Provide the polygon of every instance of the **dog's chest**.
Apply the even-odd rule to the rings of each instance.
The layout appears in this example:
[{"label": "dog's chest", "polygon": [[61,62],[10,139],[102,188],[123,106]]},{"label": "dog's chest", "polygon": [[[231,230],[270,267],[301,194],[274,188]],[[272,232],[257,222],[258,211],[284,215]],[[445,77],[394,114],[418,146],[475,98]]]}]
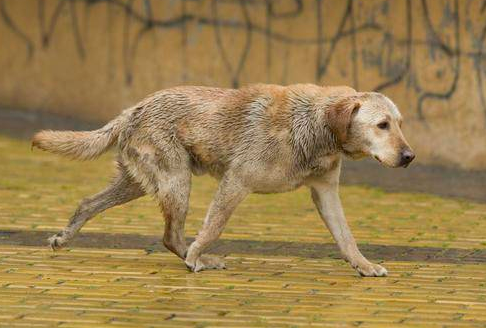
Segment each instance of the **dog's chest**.
[{"label": "dog's chest", "polygon": [[334,155],[329,155],[316,158],[316,159],[309,163],[309,168],[307,171],[307,177],[312,176],[317,176],[325,174],[327,172],[335,170],[339,166],[340,162],[340,155],[336,154],[332,154]]},{"label": "dog's chest", "polygon": [[305,168],[294,168],[288,163],[282,163],[269,167],[264,170],[251,172],[248,176],[249,185],[251,185],[254,192],[259,193],[277,193],[291,191],[296,189],[303,185],[308,179],[323,176],[328,172],[337,168],[340,162],[339,155],[334,155],[330,156],[327,156],[317,159],[311,163]]},{"label": "dog's chest", "polygon": [[250,184],[253,192],[258,193],[278,193],[290,191],[295,190],[303,184],[304,180],[302,177],[289,176],[285,171],[277,168],[273,170],[268,170],[257,175],[252,175]]}]

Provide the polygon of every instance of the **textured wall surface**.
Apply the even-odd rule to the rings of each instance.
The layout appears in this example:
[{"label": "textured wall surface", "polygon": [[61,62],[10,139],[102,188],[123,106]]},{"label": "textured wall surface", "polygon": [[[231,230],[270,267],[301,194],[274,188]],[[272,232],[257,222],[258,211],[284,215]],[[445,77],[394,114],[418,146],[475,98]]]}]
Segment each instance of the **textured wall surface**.
[{"label": "textured wall surface", "polygon": [[406,119],[404,129],[421,162],[480,169],[486,169],[486,0],[346,0],[219,0],[73,1],[51,0],[26,1],[0,0],[0,106],[22,110],[46,111],[92,121],[107,120],[146,95],[161,88],[183,84],[198,84],[220,86],[239,86],[254,82],[286,84],[304,82],[330,85],[345,84],[361,90],[375,90],[385,93],[397,103]]}]

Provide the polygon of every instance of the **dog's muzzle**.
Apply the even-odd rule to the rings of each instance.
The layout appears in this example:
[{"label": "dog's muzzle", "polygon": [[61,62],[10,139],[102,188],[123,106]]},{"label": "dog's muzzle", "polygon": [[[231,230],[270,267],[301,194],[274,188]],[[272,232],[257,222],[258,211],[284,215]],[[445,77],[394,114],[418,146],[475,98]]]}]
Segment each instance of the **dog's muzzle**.
[{"label": "dog's muzzle", "polygon": [[400,155],[400,162],[399,166],[406,167],[414,160],[415,156],[415,154],[409,149],[403,149]]}]

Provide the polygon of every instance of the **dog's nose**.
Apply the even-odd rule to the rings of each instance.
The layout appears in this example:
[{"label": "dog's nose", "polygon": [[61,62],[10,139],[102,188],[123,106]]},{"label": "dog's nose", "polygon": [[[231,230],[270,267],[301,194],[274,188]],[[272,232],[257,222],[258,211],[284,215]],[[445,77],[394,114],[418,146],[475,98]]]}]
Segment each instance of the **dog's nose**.
[{"label": "dog's nose", "polygon": [[401,156],[400,165],[402,166],[406,166],[411,162],[412,162],[415,157],[415,155],[410,149],[406,149],[401,152]]}]

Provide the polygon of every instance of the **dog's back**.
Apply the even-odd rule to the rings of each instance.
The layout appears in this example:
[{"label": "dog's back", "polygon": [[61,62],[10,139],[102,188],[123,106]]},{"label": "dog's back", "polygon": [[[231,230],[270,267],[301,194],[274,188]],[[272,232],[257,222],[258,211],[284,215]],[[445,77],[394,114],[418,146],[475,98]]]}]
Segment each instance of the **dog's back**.
[{"label": "dog's back", "polygon": [[[189,86],[175,87],[154,93],[98,130],[88,132],[58,131],[42,131],[34,136],[33,145],[45,150],[83,160],[95,158],[113,146],[118,145],[120,163],[152,193],[156,188],[156,181],[161,180],[152,173],[156,166],[163,165],[167,168],[186,166],[195,174],[209,173],[220,178],[228,169],[273,166],[285,175],[292,175],[292,165],[300,168],[312,160],[313,153],[333,145],[329,138],[316,138],[316,130],[323,134],[324,125],[319,123],[313,110],[316,100],[338,94],[355,92],[352,88],[342,87],[327,88],[309,84],[301,84],[286,86],[258,84],[238,89],[231,89]],[[316,145],[317,140],[323,145]]]}]

